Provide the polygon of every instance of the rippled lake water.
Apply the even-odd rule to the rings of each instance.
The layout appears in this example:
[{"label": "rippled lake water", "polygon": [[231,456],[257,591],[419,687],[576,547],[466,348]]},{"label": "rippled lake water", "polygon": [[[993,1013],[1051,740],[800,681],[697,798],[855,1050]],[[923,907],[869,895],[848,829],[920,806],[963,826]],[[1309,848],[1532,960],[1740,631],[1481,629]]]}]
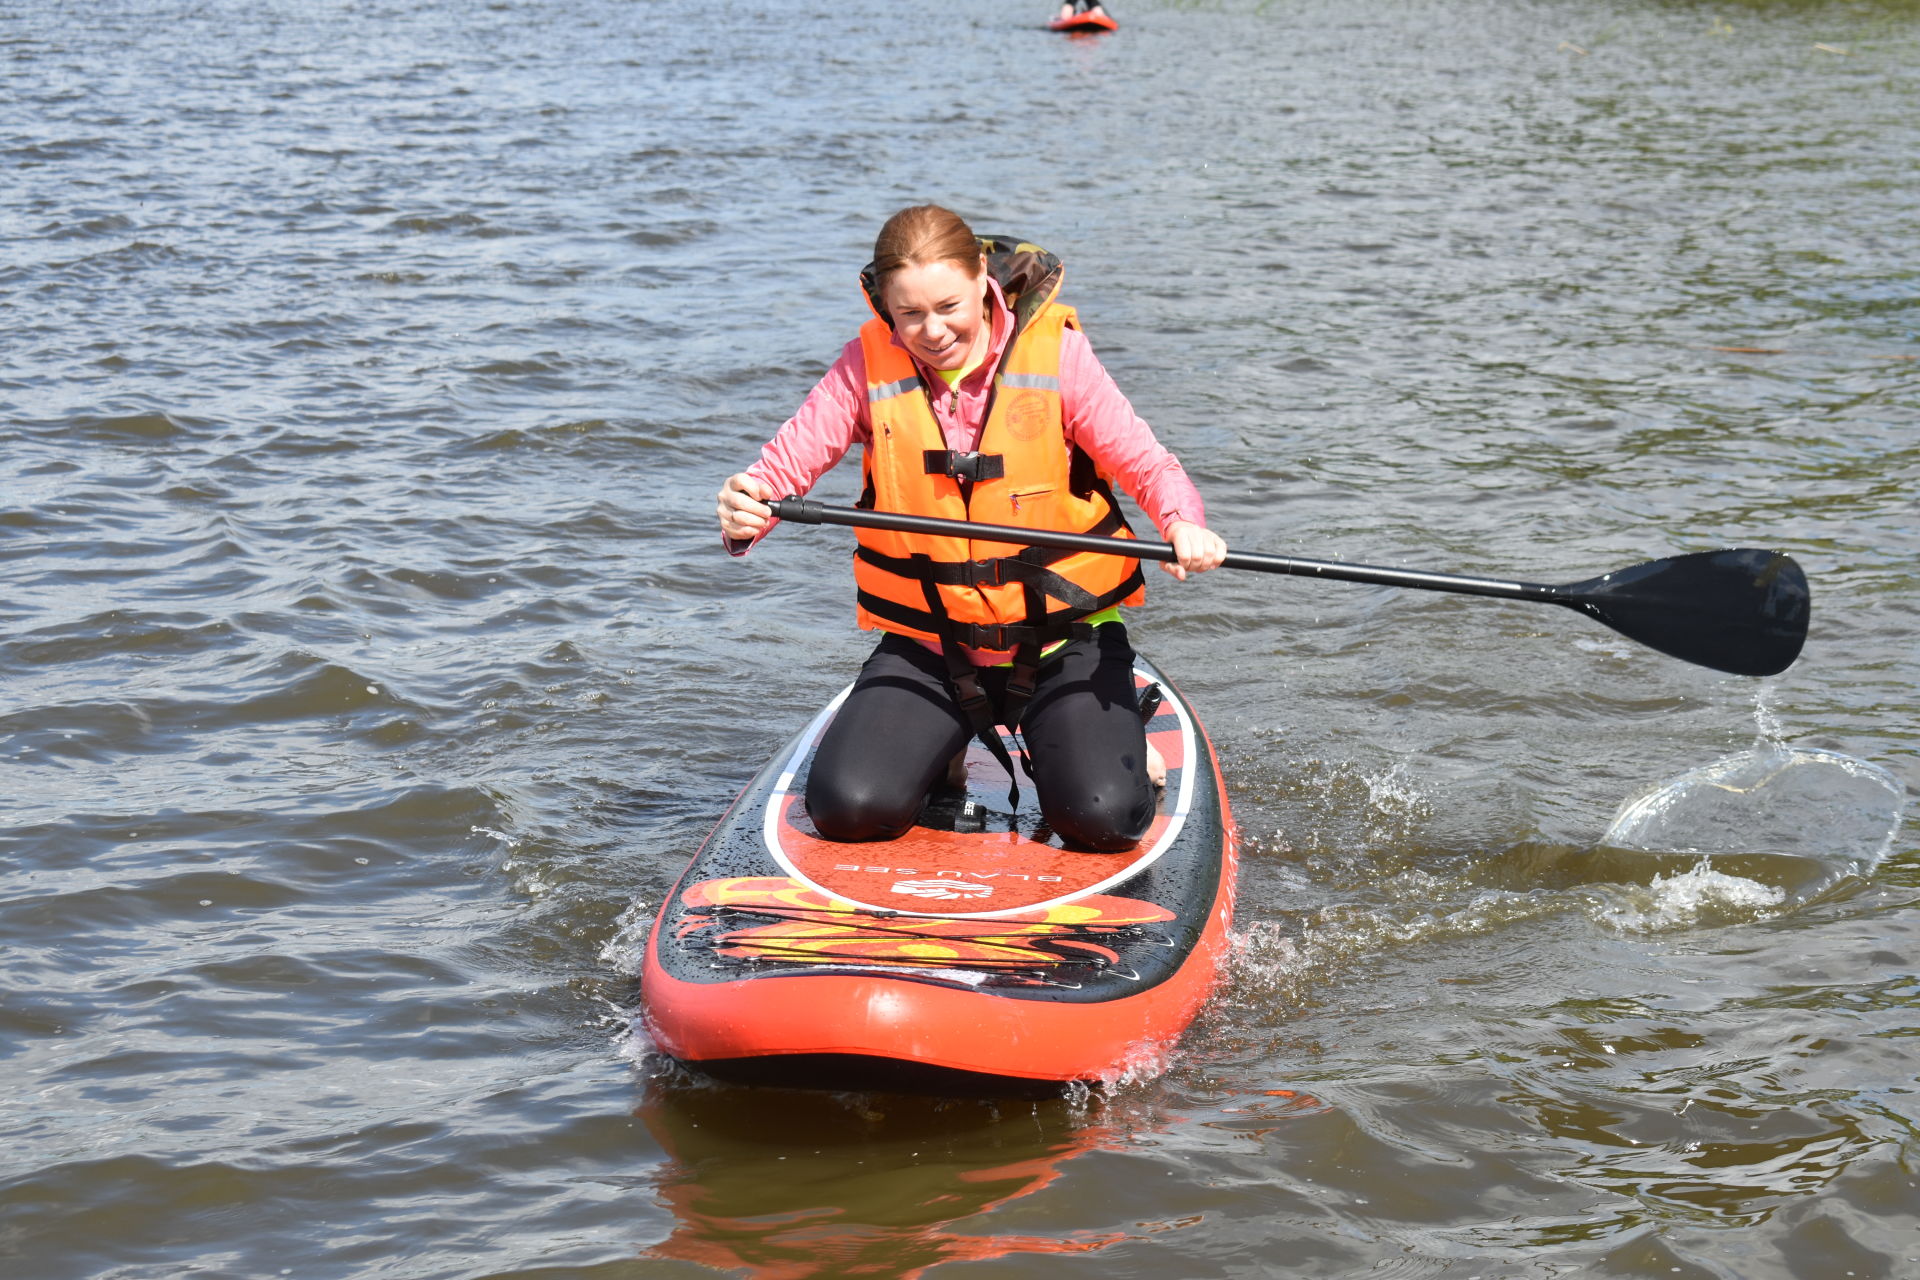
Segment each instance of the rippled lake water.
[{"label": "rippled lake water", "polygon": [[[1049,36],[1040,0],[935,6],[623,2],[14,0],[0,7],[0,786],[0,1269],[19,1277],[1371,1276],[1909,1277],[1920,1273],[1920,842],[1898,803],[1920,780],[1915,716],[1920,281],[1911,208],[1920,168],[1920,8],[1905,2],[1122,0],[1112,37]],[[1246,838],[1235,971],[1167,1075],[1044,1103],[716,1089],[665,1068],[628,1029],[648,916],[732,794],[857,664],[843,530],[788,529],[743,562],[719,553],[710,494],[790,412],[864,314],[853,277],[886,213],[927,198],[1058,251],[1097,351],[1208,495],[1212,522],[1240,549],[1560,582],[1675,552],[1744,544],[1790,551],[1813,577],[1814,631],[1799,665],[1763,683],[1678,664],[1561,610],[1227,572],[1157,588],[1133,631],[1207,718]],[[1710,858],[1603,843],[1624,799],[1746,751],[1845,757],[1892,785],[1768,810],[1764,836],[1734,804]]]}]

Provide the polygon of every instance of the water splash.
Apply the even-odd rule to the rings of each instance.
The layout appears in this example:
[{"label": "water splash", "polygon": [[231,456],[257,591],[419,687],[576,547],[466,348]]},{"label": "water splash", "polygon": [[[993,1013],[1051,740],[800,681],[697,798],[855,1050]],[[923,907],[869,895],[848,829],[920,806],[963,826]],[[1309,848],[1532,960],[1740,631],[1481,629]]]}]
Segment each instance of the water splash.
[{"label": "water splash", "polygon": [[1753,747],[1651,787],[1623,803],[1601,842],[1613,848],[1674,853],[1782,855],[1816,860],[1837,875],[1869,873],[1891,850],[1905,801],[1904,789],[1890,772],[1868,762],[1827,750],[1791,747],[1764,738]]},{"label": "water splash", "polygon": [[1095,1081],[1101,1092],[1111,1094],[1130,1087],[1154,1082],[1167,1072],[1174,1058],[1176,1040],[1149,1038],[1130,1045],[1121,1061],[1110,1066]]},{"label": "water splash", "polygon": [[1703,857],[1691,869],[1670,876],[1658,875],[1645,887],[1619,889],[1619,899],[1597,907],[1593,917],[1600,923],[1625,932],[1654,933],[1711,922],[1728,923],[1741,918],[1754,919],[1786,902],[1787,889],[1712,869],[1711,859]]},{"label": "water splash", "polygon": [[1755,705],[1761,735],[1753,747],[1670,779],[1624,801],[1601,841],[1602,849],[1665,855],[1698,855],[1690,867],[1624,890],[1594,917],[1602,924],[1632,932],[1649,932],[1765,916],[1807,900],[1846,877],[1868,875],[1892,849],[1905,801],[1904,788],[1888,770],[1834,751],[1788,746],[1778,740],[1780,727],[1763,695]]},{"label": "water splash", "polygon": [[1782,745],[1784,740],[1784,730],[1772,705],[1772,699],[1778,688],[1776,681],[1764,680],[1757,683],[1754,702],[1754,713],[1757,733],[1756,748],[1767,745]]},{"label": "water splash", "polygon": [[653,919],[650,904],[643,898],[632,901],[616,919],[614,932],[603,946],[598,958],[601,963],[628,977],[638,977],[643,970],[647,943]]}]

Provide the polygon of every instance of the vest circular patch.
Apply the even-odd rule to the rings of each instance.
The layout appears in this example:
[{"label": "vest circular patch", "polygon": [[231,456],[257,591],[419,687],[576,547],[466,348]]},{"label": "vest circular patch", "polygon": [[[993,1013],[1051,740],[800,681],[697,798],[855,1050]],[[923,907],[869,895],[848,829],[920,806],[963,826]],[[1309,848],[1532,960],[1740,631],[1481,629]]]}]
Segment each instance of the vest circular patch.
[{"label": "vest circular patch", "polygon": [[1006,404],[1006,422],[1008,430],[1017,440],[1030,441],[1038,438],[1047,430],[1050,419],[1047,398],[1041,391],[1025,390],[1015,394]]}]

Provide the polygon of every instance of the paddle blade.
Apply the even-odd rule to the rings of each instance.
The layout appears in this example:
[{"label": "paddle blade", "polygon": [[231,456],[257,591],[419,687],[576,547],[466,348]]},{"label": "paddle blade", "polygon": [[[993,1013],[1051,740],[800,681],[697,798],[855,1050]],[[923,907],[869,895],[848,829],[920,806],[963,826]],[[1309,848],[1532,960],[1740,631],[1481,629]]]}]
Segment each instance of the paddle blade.
[{"label": "paddle blade", "polygon": [[1578,609],[1631,639],[1679,659],[1734,674],[1764,676],[1784,671],[1800,653],[1808,628],[1810,593],[1804,571],[1785,554],[1755,549],[1731,549],[1656,560],[1560,589],[1559,602]]}]

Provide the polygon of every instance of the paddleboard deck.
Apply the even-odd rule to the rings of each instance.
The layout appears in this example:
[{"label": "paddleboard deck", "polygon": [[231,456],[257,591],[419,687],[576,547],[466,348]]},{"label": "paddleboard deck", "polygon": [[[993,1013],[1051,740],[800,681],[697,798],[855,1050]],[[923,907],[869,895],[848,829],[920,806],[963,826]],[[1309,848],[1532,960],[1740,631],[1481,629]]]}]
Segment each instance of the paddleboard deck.
[{"label": "paddleboard deck", "polygon": [[1070,851],[1044,824],[1028,784],[1016,812],[1007,812],[1007,775],[981,743],[969,747],[966,787],[936,790],[907,834],[891,841],[845,845],[823,838],[807,818],[803,794],[815,747],[846,694],[842,692],[748,784],[706,840],[659,911],[648,944],[642,982],[643,1025],[661,1051],[710,1075],[738,1081],[837,1088],[896,1087],[1003,1092],[1002,1086],[1112,1080],[1161,1065],[1214,986],[1226,957],[1238,840],[1213,752],[1192,709],[1162,673],[1138,659],[1135,686],[1162,699],[1146,727],[1169,772],[1149,833],[1127,854]]}]

